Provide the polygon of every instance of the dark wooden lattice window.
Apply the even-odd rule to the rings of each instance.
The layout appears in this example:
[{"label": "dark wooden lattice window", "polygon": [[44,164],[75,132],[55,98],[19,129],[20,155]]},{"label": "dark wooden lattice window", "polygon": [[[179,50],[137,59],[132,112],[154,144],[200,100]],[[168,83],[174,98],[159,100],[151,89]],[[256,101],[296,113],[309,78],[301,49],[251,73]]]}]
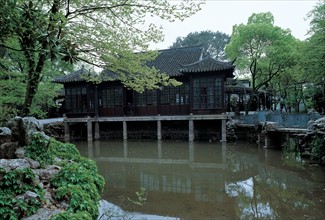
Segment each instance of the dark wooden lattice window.
[{"label": "dark wooden lattice window", "polygon": [[189,104],[189,87],[188,83],[184,83],[183,85],[175,87],[171,86],[165,87],[161,90],[161,104],[164,105],[182,105]]},{"label": "dark wooden lattice window", "polygon": [[222,105],[222,96],[221,98],[222,92],[222,82],[221,78],[200,78],[198,79],[194,79],[193,82],[193,96],[194,106],[193,104],[194,109],[207,109],[220,108]]},{"label": "dark wooden lattice window", "polygon": [[199,89],[199,103],[200,103],[202,108],[206,108],[206,106],[208,102],[208,87],[204,86],[200,86]]},{"label": "dark wooden lattice window", "polygon": [[146,101],[145,97],[146,98],[144,94],[142,93],[135,93],[135,100],[136,106],[145,106]]},{"label": "dark wooden lattice window", "polygon": [[215,81],[215,107],[217,108],[219,107],[220,109],[223,105],[222,104],[222,79],[220,78],[216,78]]},{"label": "dark wooden lattice window", "polygon": [[101,91],[100,104],[101,106],[105,108],[112,107],[122,106],[123,102],[123,93],[122,88],[116,87],[114,88],[110,88],[104,89]]},{"label": "dark wooden lattice window", "polygon": [[155,90],[146,90],[145,92],[141,93],[135,93],[136,106],[156,105],[157,105],[157,91]]},{"label": "dark wooden lattice window", "polygon": [[160,97],[161,105],[169,105],[170,103],[170,91],[169,93],[170,87],[163,87],[160,94],[161,94]]},{"label": "dark wooden lattice window", "polygon": [[70,113],[78,113],[87,112],[88,108],[87,101],[87,88],[85,87],[80,86],[76,86],[74,87],[70,87],[66,88],[66,95],[65,99],[66,105],[66,111]]},{"label": "dark wooden lattice window", "polygon": [[146,104],[149,105],[157,105],[157,91],[155,90],[149,90],[145,92],[146,94],[147,100]]}]

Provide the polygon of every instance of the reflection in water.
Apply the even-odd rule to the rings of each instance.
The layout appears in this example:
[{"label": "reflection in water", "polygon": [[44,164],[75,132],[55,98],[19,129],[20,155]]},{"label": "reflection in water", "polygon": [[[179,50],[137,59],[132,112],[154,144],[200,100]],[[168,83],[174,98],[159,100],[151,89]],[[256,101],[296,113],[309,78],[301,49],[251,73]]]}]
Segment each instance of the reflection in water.
[{"label": "reflection in water", "polygon": [[316,219],[324,219],[325,172],[322,167],[302,166],[288,166],[280,151],[257,148],[238,143],[236,145],[216,143],[151,141],[145,142],[119,141],[107,142],[80,142],[76,143],[82,155],[87,156],[96,161],[100,173],[106,178],[106,187],[103,198],[111,202],[122,205],[125,210],[131,208],[124,204],[120,204],[120,198],[132,198],[141,187],[145,188],[148,194],[147,203],[142,206],[133,207],[132,211],[163,216],[172,216],[187,219],[289,219],[297,218]]}]

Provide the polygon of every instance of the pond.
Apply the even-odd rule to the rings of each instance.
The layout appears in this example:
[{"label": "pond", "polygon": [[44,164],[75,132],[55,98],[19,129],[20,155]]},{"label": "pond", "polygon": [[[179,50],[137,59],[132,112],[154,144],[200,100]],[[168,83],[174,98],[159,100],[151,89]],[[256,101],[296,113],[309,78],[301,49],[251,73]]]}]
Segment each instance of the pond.
[{"label": "pond", "polygon": [[[96,141],[94,142],[74,142],[82,155],[96,161],[100,174],[104,176],[106,183],[103,199],[120,206],[125,210],[132,212],[143,213],[157,216],[172,217],[176,219],[325,219],[325,171],[324,167],[315,166],[291,154],[284,154],[278,149],[264,149],[256,145],[243,142],[236,143],[196,142],[168,141]],[[146,198],[145,202],[137,205],[138,200],[137,193],[141,193],[145,188],[144,195],[140,198]]]}]

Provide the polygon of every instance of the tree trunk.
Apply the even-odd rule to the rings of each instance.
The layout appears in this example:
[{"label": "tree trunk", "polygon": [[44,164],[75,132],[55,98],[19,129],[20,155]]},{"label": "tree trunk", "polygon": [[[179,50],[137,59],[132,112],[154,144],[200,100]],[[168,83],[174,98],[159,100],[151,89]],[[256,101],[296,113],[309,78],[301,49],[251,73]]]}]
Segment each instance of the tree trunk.
[{"label": "tree trunk", "polygon": [[[29,72],[31,73],[28,73],[28,76],[26,88],[25,98],[21,115],[22,116],[24,117],[29,115],[32,102],[37,90],[39,81],[39,73],[38,75],[33,72]],[[29,70],[32,71],[34,70]]]},{"label": "tree trunk", "polygon": [[257,64],[257,59],[256,61],[255,57],[250,65],[250,70],[252,77],[252,87],[254,94],[256,91],[256,80]]},{"label": "tree trunk", "polygon": [[40,80],[40,78],[44,65],[46,59],[46,55],[45,54],[41,54],[43,55],[40,55],[35,71],[34,70],[33,68],[29,68],[27,82],[26,88],[25,99],[22,111],[21,112],[21,116],[23,116],[24,117],[29,115],[31,106],[34,98],[37,91]]},{"label": "tree trunk", "polygon": [[[44,66],[45,62],[48,57],[49,43],[46,39],[39,41],[41,44],[39,51],[38,50],[39,55],[36,62],[34,62],[35,57],[34,53],[29,50],[32,48],[36,48],[37,43],[34,36],[32,31],[28,31],[22,34],[22,47],[24,50],[24,54],[28,63],[29,67],[28,71],[25,98],[22,110],[20,112],[22,116],[26,116],[30,114],[31,106],[34,98],[37,91],[41,76]],[[54,0],[51,10],[50,21],[47,28],[48,31],[53,31],[54,27],[52,23],[53,21],[53,16],[58,12],[60,0]],[[27,15],[26,19],[28,19],[29,12],[25,14]]]}]

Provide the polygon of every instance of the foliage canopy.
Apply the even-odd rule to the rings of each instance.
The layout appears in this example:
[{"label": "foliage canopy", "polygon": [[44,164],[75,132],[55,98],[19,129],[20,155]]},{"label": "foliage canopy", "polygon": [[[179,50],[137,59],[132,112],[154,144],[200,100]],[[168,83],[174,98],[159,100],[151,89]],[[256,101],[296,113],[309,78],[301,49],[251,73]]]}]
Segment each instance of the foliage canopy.
[{"label": "foliage canopy", "polygon": [[209,55],[217,59],[222,60],[226,60],[225,51],[224,52],[225,47],[229,42],[230,38],[227,34],[217,31],[218,32],[206,31],[202,31],[200,32],[193,32],[189,33],[186,37],[177,37],[176,40],[170,48],[186,47],[193,46],[202,46],[204,51],[206,55]]},{"label": "foliage canopy", "polygon": [[291,35],[289,30],[284,30],[274,25],[274,16],[269,12],[266,13],[252,14],[248,19],[247,25],[242,24],[234,26],[230,42],[226,47],[226,52],[230,59],[238,58],[236,63],[239,69],[245,69],[251,73],[253,90],[256,91],[263,86],[267,86],[274,76],[280,74],[283,70],[291,65],[290,59],[291,59],[289,51],[291,51],[291,46],[295,43],[295,39]]},{"label": "foliage canopy", "polygon": [[[157,26],[151,23],[146,23],[146,16],[157,16],[163,19],[171,21],[188,17],[200,9],[200,2],[184,0],[175,2],[171,2],[167,0],[151,0],[147,1],[129,0],[112,0],[108,1],[96,0],[61,1],[57,0],[50,1],[44,0],[0,0],[1,7],[0,12],[0,49],[3,58],[7,51],[14,51],[18,53],[17,59],[13,57],[5,57],[13,63],[18,60],[22,60],[25,67],[21,72],[25,78],[26,86],[23,107],[21,112],[23,116],[29,114],[31,105],[41,80],[45,74],[44,69],[45,64],[49,59],[53,65],[59,61],[73,63],[80,61],[103,68],[115,70],[122,82],[130,87],[137,86],[141,89],[161,83],[174,83],[161,73],[158,80],[140,80],[145,76],[151,76],[158,71],[144,67],[144,62],[153,57],[148,57],[142,53],[143,57],[139,58],[140,54],[134,54],[134,52],[147,50],[149,42],[157,42],[163,39],[162,30]],[[118,62],[124,58],[131,65],[121,66],[126,61]],[[136,76],[140,72],[144,74]]]}]

